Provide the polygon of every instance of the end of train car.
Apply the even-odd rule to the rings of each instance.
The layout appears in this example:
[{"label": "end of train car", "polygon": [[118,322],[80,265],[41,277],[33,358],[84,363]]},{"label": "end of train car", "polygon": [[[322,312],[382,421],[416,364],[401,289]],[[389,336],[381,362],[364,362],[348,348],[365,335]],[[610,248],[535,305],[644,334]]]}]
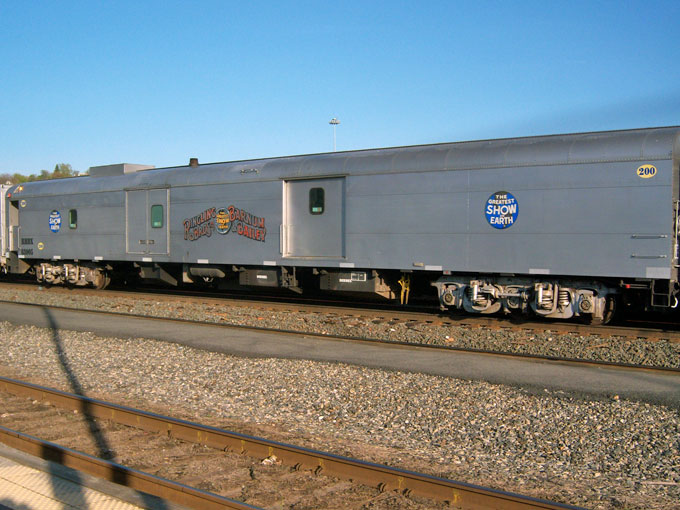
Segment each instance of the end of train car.
[{"label": "end of train car", "polygon": [[5,198],[8,191],[12,186],[7,184],[0,184],[0,273],[5,274],[8,272],[9,268],[8,259],[9,253],[8,236],[9,236],[6,218],[7,211],[6,209]]}]

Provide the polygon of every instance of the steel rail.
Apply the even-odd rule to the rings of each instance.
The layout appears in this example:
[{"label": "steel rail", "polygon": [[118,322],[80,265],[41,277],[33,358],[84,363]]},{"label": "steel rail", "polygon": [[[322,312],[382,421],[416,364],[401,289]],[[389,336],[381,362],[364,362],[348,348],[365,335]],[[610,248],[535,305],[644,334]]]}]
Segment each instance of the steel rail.
[{"label": "steel rail", "polygon": [[50,442],[13,430],[0,426],[0,442],[21,451],[48,461],[54,462],[75,470],[142,492],[197,510],[223,510],[227,509],[242,510],[262,510],[261,508],[165,479],[109,461],[105,460]]},{"label": "steel rail", "polygon": [[[380,319],[384,321],[409,322],[432,325],[521,330],[543,332],[547,330],[558,333],[585,334],[593,333],[602,336],[613,336],[625,338],[656,340],[664,339],[674,343],[680,343],[680,324],[671,324],[650,326],[651,322],[631,321],[620,324],[596,324],[580,323],[573,320],[542,319],[538,320],[520,316],[471,314],[455,310],[441,312],[435,304],[428,307],[423,305],[411,306],[406,309],[395,304],[366,302],[358,304],[354,301],[330,300],[319,302],[319,298],[302,300],[299,296],[290,297],[276,296],[277,300],[272,296],[248,296],[238,295],[236,302],[263,309],[270,308],[295,311],[304,311],[361,317],[372,319]],[[160,296],[185,297],[192,299],[200,298],[222,302],[226,299],[233,301],[235,297],[217,293],[210,293],[184,289],[169,290],[142,289],[133,291],[135,295],[156,299]],[[112,291],[124,296],[128,291]],[[79,289],[87,292],[92,289]]]},{"label": "steel rail", "polygon": [[[156,300],[161,299],[170,300],[179,296],[193,300],[200,299],[209,302],[222,303],[226,300],[257,308],[302,311],[317,313],[343,314],[374,319],[378,318],[385,321],[410,322],[434,325],[520,330],[541,332],[550,331],[558,333],[587,334],[593,333],[602,336],[610,336],[656,340],[664,339],[674,343],[680,343],[680,322],[657,327],[649,327],[650,322],[630,321],[621,325],[614,324],[608,325],[587,324],[570,321],[545,320],[533,321],[528,318],[493,315],[489,316],[438,311],[434,306],[427,308],[421,306],[416,308],[400,309],[394,305],[374,303],[364,303],[365,306],[357,306],[356,301],[339,301],[318,302],[318,298],[302,300],[298,297],[270,296],[244,296],[238,293],[236,297],[221,293],[181,289],[161,289],[98,290],[86,288],[73,288],[53,287],[50,292],[99,296],[141,297]],[[34,283],[0,283],[0,287],[36,288]],[[30,304],[17,301],[13,301],[18,304]]]},{"label": "steel rail", "polygon": [[416,495],[449,502],[454,507],[469,510],[497,509],[512,510],[582,510],[577,507],[419,473],[256,437],[160,415],[3,377],[0,377],[0,389],[12,394],[50,403],[71,410],[76,410],[92,418],[108,419],[126,425],[226,451],[239,453],[260,459],[275,457],[284,464],[298,469],[307,469],[316,473],[346,479],[385,491],[397,491],[405,495]]},{"label": "steel rail", "polygon": [[224,328],[250,331],[319,338],[327,340],[338,340],[352,342],[367,343],[411,349],[428,349],[469,353],[502,358],[531,360],[580,366],[595,366],[639,372],[680,374],[680,367],[670,367],[647,365],[640,365],[600,360],[561,357],[544,354],[520,353],[435,344],[426,344],[414,342],[389,340],[347,335],[331,335],[322,333],[237,324],[231,324],[215,322],[209,322],[173,317],[168,317],[117,312],[107,310],[81,309],[65,306],[0,300],[0,303],[4,303],[82,313],[96,314],[159,321],[174,322],[199,326]]}]

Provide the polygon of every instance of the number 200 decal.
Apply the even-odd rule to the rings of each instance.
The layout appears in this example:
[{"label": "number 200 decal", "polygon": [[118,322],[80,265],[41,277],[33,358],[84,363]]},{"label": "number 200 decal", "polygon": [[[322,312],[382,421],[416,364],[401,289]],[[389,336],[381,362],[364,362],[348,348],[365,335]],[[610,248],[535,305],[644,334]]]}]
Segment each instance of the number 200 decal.
[{"label": "number 200 decal", "polygon": [[648,164],[638,167],[637,171],[637,175],[641,178],[648,179],[646,178],[651,178],[655,176],[657,172],[657,168],[655,166]]}]

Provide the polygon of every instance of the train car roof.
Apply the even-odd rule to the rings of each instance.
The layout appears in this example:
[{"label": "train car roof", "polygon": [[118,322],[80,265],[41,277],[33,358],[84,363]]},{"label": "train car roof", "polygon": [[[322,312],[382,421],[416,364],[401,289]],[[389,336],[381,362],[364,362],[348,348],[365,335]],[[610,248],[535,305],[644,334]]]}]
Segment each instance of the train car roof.
[{"label": "train car roof", "polygon": [[[625,161],[642,161],[649,162],[680,158],[680,126],[666,127],[483,140],[314,154],[203,164],[196,167],[187,166],[147,169],[117,176],[99,177],[88,176],[24,183],[21,196],[64,194],[132,189],[155,188],[290,179],[351,175],[460,170],[470,170]],[[16,186],[9,191],[15,193]]]}]

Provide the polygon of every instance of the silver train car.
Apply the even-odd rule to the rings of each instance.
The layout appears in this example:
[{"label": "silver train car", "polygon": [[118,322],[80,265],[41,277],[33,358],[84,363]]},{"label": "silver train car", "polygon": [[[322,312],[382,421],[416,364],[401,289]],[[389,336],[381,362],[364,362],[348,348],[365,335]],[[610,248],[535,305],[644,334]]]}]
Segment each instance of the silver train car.
[{"label": "silver train car", "polygon": [[164,168],[125,164],[91,168],[88,176],[28,183],[3,190],[2,265],[10,273],[33,273],[38,283],[103,286],[120,275],[161,280],[172,285],[208,282],[215,286],[280,287],[300,292],[310,288],[333,292],[369,293],[405,303],[416,295],[436,295],[442,309],[463,309],[471,313],[521,312],[551,318],[607,321],[617,305],[667,311],[678,306],[678,258],[680,127],[659,128],[477,141],[296,156],[200,165],[193,159],[188,166]]}]

